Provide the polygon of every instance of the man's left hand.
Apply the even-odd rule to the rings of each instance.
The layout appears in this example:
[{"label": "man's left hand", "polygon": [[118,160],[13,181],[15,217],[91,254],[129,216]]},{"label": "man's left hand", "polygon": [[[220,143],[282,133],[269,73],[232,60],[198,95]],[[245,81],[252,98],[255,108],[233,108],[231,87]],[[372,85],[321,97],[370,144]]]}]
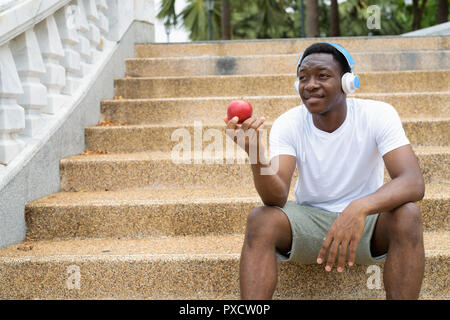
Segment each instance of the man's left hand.
[{"label": "man's left hand", "polygon": [[353,266],[355,259],[357,246],[363,233],[365,225],[365,220],[367,215],[364,211],[361,205],[353,200],[335,220],[324,240],[317,259],[317,264],[322,264],[329,249],[328,259],[325,267],[326,271],[331,271],[339,251],[337,267],[337,272],[343,272],[348,249],[349,253],[348,266]]}]

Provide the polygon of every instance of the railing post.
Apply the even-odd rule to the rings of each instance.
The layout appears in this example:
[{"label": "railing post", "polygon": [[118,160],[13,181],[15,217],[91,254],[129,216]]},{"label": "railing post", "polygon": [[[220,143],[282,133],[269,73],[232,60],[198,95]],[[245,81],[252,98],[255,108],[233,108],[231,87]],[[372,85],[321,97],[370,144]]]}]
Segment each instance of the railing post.
[{"label": "railing post", "polygon": [[18,102],[25,110],[25,129],[20,133],[27,136],[34,136],[44,125],[41,115],[41,110],[45,108],[48,104],[47,95],[47,88],[41,83],[40,78],[47,72],[43,61],[38,43],[33,29],[29,29],[21,35],[10,41],[10,47],[14,57],[15,63],[22,85],[24,93],[18,98]]},{"label": "railing post", "polygon": [[35,26],[41,51],[46,69],[46,73],[42,79],[48,90],[48,103],[46,107],[42,109],[42,112],[51,114],[55,114],[62,106],[67,99],[61,93],[62,88],[65,86],[66,82],[65,68],[60,64],[60,60],[64,57],[64,52],[61,41],[53,14]]},{"label": "railing post", "polygon": [[19,154],[25,146],[24,142],[17,138],[17,133],[21,132],[25,127],[25,118],[24,109],[17,104],[17,98],[24,93],[21,84],[16,68],[8,43],[0,46],[0,164],[7,164]]},{"label": "railing post", "polygon": [[62,43],[64,51],[64,58],[60,61],[66,70],[66,84],[62,91],[62,93],[69,95],[73,95],[80,85],[80,79],[77,75],[81,72],[81,59],[80,54],[76,49],[80,42],[77,27],[77,6],[69,5],[62,8],[55,13],[55,18]]},{"label": "railing post", "polygon": [[78,11],[77,10],[78,16],[78,25],[79,45],[77,46],[77,50],[80,54],[81,60],[81,67],[79,75],[81,78],[90,73],[90,65],[92,62],[92,53],[90,43],[88,39],[89,27],[88,22],[86,18],[86,14],[82,0],[76,0]]},{"label": "railing post", "polygon": [[108,7],[106,3],[106,0],[97,0],[97,7],[99,18],[98,26],[100,31],[101,37],[99,46],[96,48],[102,51],[104,47],[106,41],[108,41],[107,38],[109,30],[109,21],[106,15]]},{"label": "railing post", "polygon": [[96,0],[84,0],[85,7],[88,20],[89,28],[88,38],[90,42],[93,62],[97,60],[97,56],[99,52],[97,48],[100,44],[100,32],[99,28],[96,24],[99,22],[99,18],[96,4]]}]

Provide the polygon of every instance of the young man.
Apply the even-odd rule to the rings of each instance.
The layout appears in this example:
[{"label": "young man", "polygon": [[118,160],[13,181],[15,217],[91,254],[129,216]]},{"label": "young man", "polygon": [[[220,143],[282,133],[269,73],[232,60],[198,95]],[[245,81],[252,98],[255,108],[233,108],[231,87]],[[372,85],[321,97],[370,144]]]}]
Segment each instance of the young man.
[{"label": "young man", "polygon": [[[308,264],[319,263],[329,272],[336,266],[338,272],[342,272],[346,264],[350,267],[356,264],[373,264],[386,258],[383,276],[387,299],[418,299],[424,271],[424,252],[421,214],[415,202],[423,198],[425,189],[422,174],[415,155],[404,132],[399,116],[391,105],[377,101],[347,98],[346,92],[353,92],[360,82],[352,73],[353,61],[349,53],[339,45],[328,43],[317,43],[307,48],[298,61],[296,86],[303,104],[284,113],[274,122],[270,134],[270,162],[259,159],[251,165],[256,189],[265,205],[249,212],[240,263],[241,299],[271,299],[275,290],[277,281],[277,260]],[[266,147],[259,134],[264,127],[264,118],[251,117],[238,126],[236,118],[226,121],[228,134],[240,129],[249,135],[242,147],[248,152],[253,148],[264,151]],[[287,201],[294,170],[298,167],[298,177],[295,189],[295,201]],[[278,160],[278,170],[269,175],[260,173]],[[383,184],[384,164],[392,179],[389,183]]]}]

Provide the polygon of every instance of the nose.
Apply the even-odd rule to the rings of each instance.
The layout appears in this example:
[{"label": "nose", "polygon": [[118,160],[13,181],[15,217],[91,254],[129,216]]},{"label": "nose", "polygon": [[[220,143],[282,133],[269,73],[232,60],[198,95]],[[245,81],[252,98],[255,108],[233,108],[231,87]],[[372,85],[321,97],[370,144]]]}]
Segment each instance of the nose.
[{"label": "nose", "polygon": [[304,89],[308,91],[311,91],[319,87],[318,83],[315,78],[316,77],[310,77],[306,82],[304,85]]}]

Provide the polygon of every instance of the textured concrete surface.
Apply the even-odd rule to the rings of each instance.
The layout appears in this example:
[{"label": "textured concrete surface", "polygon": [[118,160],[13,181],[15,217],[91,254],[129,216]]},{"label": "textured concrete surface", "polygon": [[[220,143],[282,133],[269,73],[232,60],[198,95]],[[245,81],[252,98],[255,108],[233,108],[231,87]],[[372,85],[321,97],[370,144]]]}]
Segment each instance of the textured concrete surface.
[{"label": "textured concrete surface", "polygon": [[[284,74],[295,73],[298,58],[299,54],[285,54],[283,55],[266,55],[232,56],[221,57],[213,56],[178,57],[144,58],[133,58],[126,61],[127,76],[136,77],[188,76],[199,75],[234,75],[257,74]],[[450,50],[434,51],[424,50],[420,51],[359,52],[351,56],[355,61],[355,72],[406,70],[417,70],[421,69],[434,70],[450,69]]]},{"label": "textured concrete surface", "polygon": [[137,58],[152,57],[191,56],[211,55],[218,56],[250,55],[285,54],[298,54],[312,44],[316,42],[326,41],[335,42],[345,47],[348,51],[352,53],[360,51],[379,51],[383,52],[397,50],[429,50],[450,49],[450,37],[395,37],[384,36],[380,37],[327,38],[303,39],[293,39],[242,41],[224,41],[177,44],[137,44],[135,50]]},{"label": "textured concrete surface", "polygon": [[[202,157],[202,153],[192,153],[191,163],[176,163],[172,161],[171,152],[155,152],[75,156],[61,160],[61,187],[63,191],[78,191],[82,190],[97,191],[114,190],[136,188],[169,188],[182,187],[186,188],[195,187],[212,187],[221,186],[234,187],[235,185],[253,187],[253,176],[246,156],[240,152],[234,157]],[[439,182],[448,182],[450,178],[450,147],[414,147],[426,183]],[[199,163],[195,165],[194,160],[198,159]]]},{"label": "textured concrete surface", "polygon": [[[101,104],[101,119],[117,121],[121,124],[128,125],[150,124],[167,126],[182,123],[192,123],[197,120],[204,123],[215,122],[220,122],[225,114],[228,104],[233,100],[242,99],[243,97],[236,96],[234,97],[206,97],[184,98],[138,99],[103,100]],[[365,99],[369,99],[387,102],[394,106],[402,119],[407,118],[432,118],[437,119],[450,117],[450,92],[426,92],[424,93],[394,93],[364,94],[356,93],[350,96]],[[284,112],[297,105],[301,104],[300,97],[293,95],[284,96],[245,96],[245,99],[251,103],[256,116],[263,116],[268,120],[274,120]]]},{"label": "textured concrete surface", "polygon": [[[133,297],[208,297],[238,296],[238,275],[239,255],[243,239],[242,234],[229,236],[152,238],[136,240],[80,240],[27,242],[4,249],[0,258],[2,285],[0,289],[0,297],[5,299],[68,298],[76,299],[81,297],[100,298],[105,296],[110,298]],[[339,275],[335,270],[327,274],[322,266],[314,265],[305,265],[281,264],[279,284],[275,295],[283,297],[314,298],[384,298],[384,289],[368,289],[367,282],[370,274],[366,274],[368,266],[357,266]],[[450,294],[448,285],[449,267],[447,252],[450,248],[448,234],[438,233],[425,233],[426,263],[425,276],[421,292],[424,296],[446,297]]]},{"label": "textured concrete surface", "polygon": [[[135,99],[146,98],[191,97],[235,96],[274,95],[283,95],[292,94],[295,73],[287,75],[257,75],[185,77],[131,78],[118,79],[114,81],[116,96]],[[358,93],[420,92],[439,91],[450,91],[450,70],[433,71],[414,71],[392,72],[372,72],[359,74],[361,84]]]},{"label": "textured concrete surface", "polygon": [[[176,236],[244,233],[246,218],[251,209],[263,205],[254,188],[217,188],[212,189],[199,188],[195,189],[158,189],[99,192],[62,192],[39,199],[27,205],[26,211],[27,233],[27,240],[37,240],[103,238],[137,238],[157,236]],[[425,198],[417,204],[421,209],[425,231],[450,231],[449,200],[450,184],[428,184],[426,188]],[[289,199],[294,200],[294,183],[292,183]]]},{"label": "textured concrete surface", "polygon": [[[175,146],[181,142],[179,139],[172,139],[173,134],[179,130],[183,130],[191,136],[191,150],[194,151],[194,132],[199,131],[204,138],[208,132],[214,132],[214,139],[207,140],[203,139],[202,146],[205,149],[211,144],[220,139],[225,149],[227,137],[225,131],[226,126],[223,120],[215,119],[222,122],[215,125],[211,121],[204,123],[196,129],[195,123],[189,124],[180,123],[168,126],[166,125],[140,125],[118,126],[100,126],[86,127],[85,133],[86,149],[106,151],[110,153],[138,152],[151,151],[166,151],[170,152]],[[415,119],[403,119],[403,126],[406,134],[413,146],[449,146],[449,142],[448,135],[450,118],[438,120],[434,119],[423,119],[419,120]],[[266,121],[265,126],[268,138],[272,125],[272,121]]]}]

